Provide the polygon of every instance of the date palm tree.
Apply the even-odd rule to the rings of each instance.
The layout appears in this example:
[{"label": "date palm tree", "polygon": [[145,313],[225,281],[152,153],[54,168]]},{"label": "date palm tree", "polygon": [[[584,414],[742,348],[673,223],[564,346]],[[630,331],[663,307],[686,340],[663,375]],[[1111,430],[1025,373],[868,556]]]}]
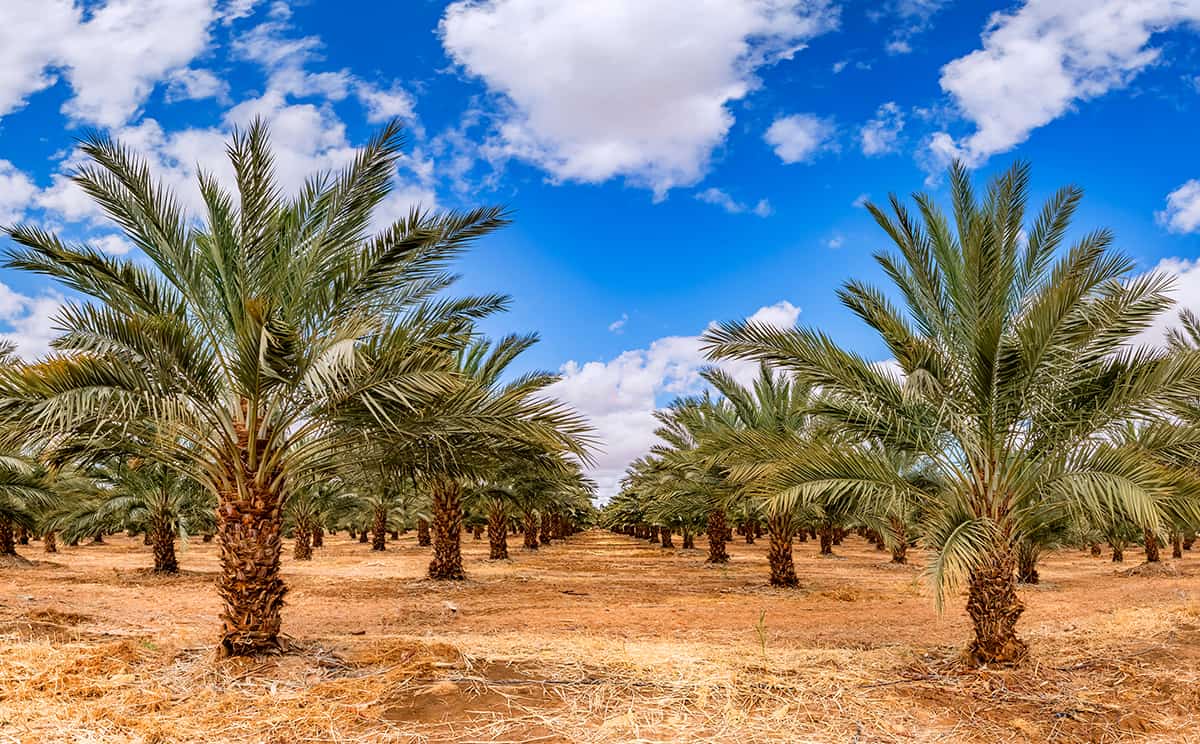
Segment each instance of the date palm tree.
[{"label": "date palm tree", "polygon": [[55,321],[64,332],[45,361],[0,372],[0,417],[48,445],[81,435],[124,436],[151,444],[141,455],[187,473],[217,498],[221,565],[218,589],[223,604],[220,650],[225,655],[249,655],[278,650],[285,586],[279,571],[284,506],[290,495],[336,465],[337,455],[354,447],[363,420],[402,432],[411,413],[420,409],[419,426],[430,427],[423,401],[455,387],[454,351],[468,341],[474,322],[506,305],[504,296],[444,299],[455,277],[446,267],[468,244],[506,222],[498,207],[442,215],[414,210],[373,235],[368,227],[388,192],[402,144],[399,125],[389,123],[341,172],[316,174],[291,197],[277,180],[266,127],[259,122],[234,135],[227,151],[234,171],[234,192],[205,171],[199,177],[203,214],[191,217],[136,153],[101,134],[87,136],[80,148],[90,160],[73,177],[149,261],[109,256],[30,225],[11,226],[7,266],[49,275],[85,298],[65,305]]},{"label": "date palm tree", "polygon": [[[946,589],[965,581],[974,635],[965,657],[976,664],[1012,663],[1027,656],[1027,647],[1014,630],[1024,607],[1015,590],[1016,547],[1062,514],[1120,510],[1145,527],[1154,528],[1174,501],[1185,499],[1194,511],[1196,491],[1156,460],[1163,451],[1195,450],[1195,432],[1163,423],[1164,413],[1200,393],[1200,356],[1132,346],[1128,343],[1170,305],[1170,279],[1157,273],[1132,277],[1133,261],[1111,249],[1112,235],[1104,229],[1084,234],[1068,247],[1063,244],[1082,192],[1072,186],[1058,191],[1026,226],[1029,168],[1019,163],[992,181],[985,194],[978,197],[965,167],[956,164],[949,173],[953,214],[947,217],[927,195],[916,195],[917,215],[892,196],[890,214],[872,204],[869,210],[899,252],[875,255],[902,306],[881,290],[858,281],[847,282],[839,293],[843,303],[879,335],[899,369],[869,362],[813,328],[781,329],[751,322],[728,322],[705,333],[704,344],[714,358],[756,359],[789,371],[801,382],[822,390],[815,410],[838,435],[877,445],[848,448],[816,442],[791,465],[793,482],[813,492],[848,492],[885,501],[910,487],[889,462],[888,448],[927,457],[945,487],[913,495],[922,502],[926,539],[935,554],[929,566],[940,608]],[[1133,421],[1147,431],[1139,443],[1118,442],[1117,431]]]}]

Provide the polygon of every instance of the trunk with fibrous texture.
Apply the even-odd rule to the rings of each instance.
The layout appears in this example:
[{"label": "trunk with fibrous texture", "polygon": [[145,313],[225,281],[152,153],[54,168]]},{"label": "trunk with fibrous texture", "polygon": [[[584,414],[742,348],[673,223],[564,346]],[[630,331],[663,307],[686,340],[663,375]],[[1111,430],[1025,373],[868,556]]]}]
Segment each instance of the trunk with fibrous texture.
[{"label": "trunk with fibrous texture", "polygon": [[462,562],[461,546],[462,520],[461,486],[455,479],[447,477],[434,478],[431,485],[433,512],[433,539],[434,555],[428,569],[429,578],[437,580],[461,580],[465,578]]},{"label": "trunk with fibrous texture", "polygon": [[369,542],[369,532],[365,527],[359,531],[357,540],[360,544],[364,544]]},{"label": "trunk with fibrous texture", "polygon": [[49,531],[43,535],[43,545],[45,553],[57,553],[57,536],[55,531]]},{"label": "trunk with fibrous texture", "polygon": [[142,534],[142,545],[147,546],[153,546],[153,535],[151,530],[147,529]]},{"label": "trunk with fibrous texture", "polygon": [[382,551],[386,550],[386,519],[387,515],[386,508],[382,506],[379,506],[374,509],[371,533],[372,551]]},{"label": "trunk with fibrous texture", "polygon": [[1182,542],[1182,535],[1178,532],[1172,532],[1172,557],[1176,559],[1182,558],[1183,549]]},{"label": "trunk with fibrous texture", "polygon": [[176,535],[173,526],[168,521],[153,526],[154,573],[178,573],[178,565],[175,548],[175,541]]},{"label": "trunk with fibrous texture", "polygon": [[431,545],[432,541],[430,533],[430,522],[422,517],[417,520],[417,527],[418,545],[422,547],[427,547]]},{"label": "trunk with fibrous texture", "polygon": [[17,525],[15,530],[16,540],[19,545],[29,545],[29,532],[23,525]]},{"label": "trunk with fibrous texture", "polygon": [[213,541],[214,535],[210,533],[205,533],[207,534],[202,535],[202,543],[209,543]]},{"label": "trunk with fibrous texture", "polygon": [[756,525],[752,522],[746,522],[742,527],[745,544],[755,544],[755,540],[757,532]]},{"label": "trunk with fibrous texture", "polygon": [[[223,656],[247,656],[280,650],[281,609],[287,589],[280,575],[280,559],[282,547],[282,498],[279,492],[256,485],[257,478],[246,478],[251,485],[245,493],[229,492],[222,495],[218,509],[218,528],[221,568],[217,589],[224,603],[220,649]],[[263,478],[267,483],[275,479]]]},{"label": "trunk with fibrous texture", "polygon": [[530,550],[537,550],[539,546],[538,537],[538,520],[536,512],[531,510],[524,513],[524,537],[523,548]]},{"label": "trunk with fibrous texture", "polygon": [[357,538],[357,531],[353,528],[348,528],[348,536],[353,540]]},{"label": "trunk with fibrous texture", "polygon": [[795,572],[792,547],[793,529],[789,515],[776,515],[767,519],[767,533],[769,541],[768,558],[770,569],[770,582],[772,586],[793,587],[798,586],[798,579]]},{"label": "trunk with fibrous texture", "polygon": [[966,651],[967,661],[973,665],[1009,665],[1021,662],[1027,657],[1028,647],[1015,633],[1015,626],[1025,607],[1017,596],[1014,559],[1010,551],[999,551],[987,559],[970,574],[967,608],[974,629],[974,638]]},{"label": "trunk with fibrous texture", "polygon": [[660,530],[661,547],[666,548],[673,548],[674,546],[672,539],[672,532],[670,528],[666,527],[662,527]]},{"label": "trunk with fibrous texture", "polygon": [[725,540],[728,530],[725,509],[717,508],[709,511],[707,523],[708,551],[707,563],[726,563],[730,559],[726,549]]},{"label": "trunk with fibrous texture", "polygon": [[833,555],[832,548],[835,542],[833,530],[824,526],[816,531],[819,538],[820,544],[819,555]]},{"label": "trunk with fibrous texture", "polygon": [[1195,533],[1191,532],[1184,536],[1182,545],[1184,550],[1190,551],[1193,547],[1196,538]]},{"label": "trunk with fibrous texture", "polygon": [[550,544],[551,540],[551,515],[548,511],[541,514],[540,521],[540,532],[539,539],[541,544],[546,545]]},{"label": "trunk with fibrous texture", "polygon": [[298,525],[295,530],[295,538],[293,556],[294,560],[300,560],[307,561],[312,559],[312,533],[307,525]]},{"label": "trunk with fibrous texture", "polygon": [[1145,558],[1147,563],[1160,562],[1160,554],[1157,537],[1154,532],[1147,530],[1144,533],[1144,538]]},{"label": "trunk with fibrous texture", "polygon": [[314,548],[322,548],[323,546],[324,530],[322,526],[318,524],[312,529],[311,536],[311,546]]},{"label": "trunk with fibrous texture", "polygon": [[684,528],[682,532],[682,548],[690,550],[695,548],[693,532],[688,528]]},{"label": "trunk with fibrous texture", "polygon": [[489,510],[487,529],[489,544],[489,559],[494,560],[508,559],[507,530],[507,514],[502,504],[493,504]]},{"label": "trunk with fibrous texture", "polygon": [[97,545],[101,545],[106,544],[103,538],[103,533],[98,533],[93,535],[92,544]]},{"label": "trunk with fibrous texture", "polygon": [[1027,584],[1039,584],[1039,575],[1036,566],[1040,551],[1037,546],[1022,544],[1017,548],[1017,577],[1018,583]]},{"label": "trunk with fibrous texture", "polygon": [[[892,557],[890,563],[897,564],[907,564],[908,537],[907,528],[904,520],[898,517],[893,517],[890,521],[895,542],[891,550]],[[884,545],[885,541],[881,539],[879,544]]]},{"label": "trunk with fibrous texture", "polygon": [[1100,557],[1102,552],[1101,547],[1099,543],[1090,543],[1090,555],[1093,557]]},{"label": "trunk with fibrous texture", "polygon": [[14,530],[12,522],[8,519],[0,518],[0,555],[16,556]]},{"label": "trunk with fibrous texture", "polygon": [[1123,551],[1123,545],[1109,543],[1112,550],[1111,557],[1112,562],[1124,562]]},{"label": "trunk with fibrous texture", "polygon": [[480,524],[476,524],[472,526],[472,539],[477,541],[481,539],[484,527]]}]

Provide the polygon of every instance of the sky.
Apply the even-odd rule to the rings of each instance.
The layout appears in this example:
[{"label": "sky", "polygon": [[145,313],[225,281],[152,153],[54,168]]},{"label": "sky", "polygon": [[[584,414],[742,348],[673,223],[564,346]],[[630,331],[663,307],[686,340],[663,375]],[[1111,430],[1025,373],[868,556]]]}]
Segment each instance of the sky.
[{"label": "sky", "polygon": [[[538,331],[542,340],[520,364],[561,373],[553,392],[591,418],[603,443],[592,472],[603,498],[613,493],[628,462],[653,444],[654,409],[698,388],[705,360],[697,337],[713,321],[750,317],[781,325],[816,325],[869,358],[884,360],[884,347],[838,304],[834,291],[849,277],[883,283],[871,253],[889,246],[862,204],[924,191],[945,203],[945,167],[959,158],[983,180],[1019,159],[1032,162],[1035,203],[1071,182],[1086,189],[1075,230],[1109,227],[1140,270],[1175,274],[1180,305],[1200,307],[1200,150],[1195,146],[1200,97],[1200,0],[882,0],[490,0],[371,2],[364,0],[0,0],[0,225],[31,221],[135,261],[140,257],[65,176],[80,162],[74,141],[90,129],[106,130],[143,154],[186,204],[195,206],[197,166],[227,178],[223,147],[231,129],[262,116],[271,126],[281,182],[294,187],[309,173],[341,167],[384,121],[398,117],[407,125],[407,146],[379,224],[417,204],[443,210],[498,203],[511,209],[514,224],[482,241],[460,264],[460,292],[507,291],[513,309],[485,324],[488,333]],[[65,291],[37,277],[0,269],[0,332],[30,358],[46,352]],[[1164,318],[1144,339],[1156,343],[1172,318]]]}]

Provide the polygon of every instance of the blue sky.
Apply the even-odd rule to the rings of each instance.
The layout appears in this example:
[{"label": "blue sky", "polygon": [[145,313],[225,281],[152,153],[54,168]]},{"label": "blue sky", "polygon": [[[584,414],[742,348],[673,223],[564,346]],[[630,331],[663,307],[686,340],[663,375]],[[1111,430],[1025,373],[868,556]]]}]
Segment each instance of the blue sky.
[{"label": "blue sky", "polygon": [[[883,358],[882,348],[837,304],[833,291],[846,277],[880,278],[869,256],[887,244],[860,203],[923,189],[944,196],[943,168],[955,156],[969,163],[982,179],[1018,158],[1032,161],[1038,199],[1072,181],[1087,189],[1077,228],[1111,227],[1141,268],[1178,274],[1180,303],[1200,305],[1200,272],[1195,265],[1200,225],[1200,164],[1194,137],[1200,102],[1200,0],[1029,0],[1022,2],[771,0],[532,0],[273,2],[268,0],[0,0],[0,223],[31,219],[119,253],[129,248],[63,177],[75,161],[73,139],[88,127],[106,128],[144,152],[187,201],[197,162],[218,169],[227,130],[259,114],[273,124],[283,179],[293,183],[312,170],[337,167],[389,116],[408,123],[410,142],[389,209],[397,213],[416,201],[446,209],[501,202],[514,210],[514,225],[482,243],[462,264],[464,291],[507,291],[514,297],[513,311],[488,323],[489,331],[538,330],[544,338],[523,363],[565,374],[556,392],[592,417],[607,445],[594,474],[609,493],[627,462],[652,442],[652,410],[678,393],[694,390],[702,363],[695,337],[712,321],[754,315],[773,322],[816,324],[870,357]],[[30,357],[45,350],[62,292],[36,278],[0,271],[0,327]]]}]

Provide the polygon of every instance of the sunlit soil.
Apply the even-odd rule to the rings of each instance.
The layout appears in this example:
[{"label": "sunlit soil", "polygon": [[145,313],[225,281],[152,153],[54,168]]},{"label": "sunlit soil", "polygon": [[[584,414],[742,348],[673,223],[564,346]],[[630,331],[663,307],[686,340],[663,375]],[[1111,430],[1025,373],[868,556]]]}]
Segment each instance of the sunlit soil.
[{"label": "sunlit soil", "polygon": [[833,558],[819,558],[814,542],[795,545],[799,590],[768,588],[765,544],[732,543],[730,565],[705,566],[705,544],[685,552],[595,530],[531,553],[510,537],[511,562],[488,562],[486,543],[464,536],[468,582],[438,584],[422,578],[430,555],[409,533],[379,554],[341,534],[329,538],[310,563],[284,562],[289,591],[284,625],[293,649],[286,656],[249,661],[216,661],[213,654],[217,629],[216,546],[193,540],[180,551],[181,577],[150,576],[150,549],[123,536],[46,555],[38,542],[18,549],[36,564],[0,568],[0,741],[37,742],[737,742],[1200,741],[1200,550],[1149,572],[1134,571],[1142,552],[1130,549],[1125,565],[1067,550],[1051,555],[1040,567],[1043,584],[1021,590],[1028,609],[1019,627],[1032,646],[1033,662],[1019,670],[965,670],[956,657],[969,632],[961,597],[949,597],[946,615],[938,617],[917,565],[899,567],[861,540],[850,537]]}]

